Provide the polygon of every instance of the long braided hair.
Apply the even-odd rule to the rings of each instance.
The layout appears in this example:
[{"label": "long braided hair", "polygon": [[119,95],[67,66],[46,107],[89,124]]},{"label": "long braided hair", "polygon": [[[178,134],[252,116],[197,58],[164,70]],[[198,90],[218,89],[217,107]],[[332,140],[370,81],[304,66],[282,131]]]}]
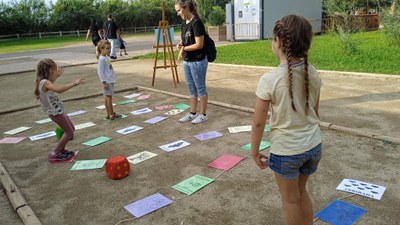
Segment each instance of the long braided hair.
[{"label": "long braided hair", "polygon": [[286,56],[288,64],[289,84],[289,93],[291,100],[291,105],[293,110],[296,111],[296,108],[293,101],[293,80],[292,63],[292,59],[295,58],[303,59],[304,61],[305,70],[304,74],[305,96],[306,97],[305,102],[306,109],[305,113],[308,114],[309,110],[309,88],[310,84],[308,70],[309,63],[308,62],[308,51],[310,47],[313,34],[311,24],[304,17],[296,15],[288,15],[275,22],[276,23],[273,30],[274,40],[278,37],[282,42],[282,49]]}]

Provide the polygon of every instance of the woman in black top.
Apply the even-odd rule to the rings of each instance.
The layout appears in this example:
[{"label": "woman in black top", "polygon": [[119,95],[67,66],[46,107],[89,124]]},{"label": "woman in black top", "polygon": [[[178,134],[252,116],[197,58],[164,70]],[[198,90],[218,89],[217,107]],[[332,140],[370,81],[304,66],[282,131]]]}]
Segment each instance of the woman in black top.
[{"label": "woman in black top", "polygon": [[[178,58],[182,57],[184,62],[183,61],[184,74],[188,89],[189,89],[191,110],[186,116],[180,119],[180,122],[186,122],[190,121],[194,124],[205,122],[208,118],[206,111],[208,98],[206,86],[206,74],[208,63],[204,47],[205,28],[203,23],[200,19],[197,10],[197,6],[195,0],[176,0],[175,7],[178,16],[182,18],[183,22],[182,26],[181,41],[177,47],[180,52]],[[197,100],[200,96],[200,112],[197,116]]]},{"label": "woman in black top", "polygon": [[99,57],[97,52],[97,44],[102,38],[100,32],[101,29],[100,28],[96,22],[96,21],[97,20],[93,19],[91,24],[88,30],[86,38],[86,43],[88,40],[88,38],[91,33],[92,37],[92,41],[94,46],[95,46],[96,50],[96,55],[97,59]]}]

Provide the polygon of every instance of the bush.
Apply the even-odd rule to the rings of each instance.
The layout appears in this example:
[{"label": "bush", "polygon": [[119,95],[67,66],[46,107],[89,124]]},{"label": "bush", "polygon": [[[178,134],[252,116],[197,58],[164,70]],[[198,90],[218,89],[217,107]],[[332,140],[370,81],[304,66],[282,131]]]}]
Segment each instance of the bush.
[{"label": "bush", "polygon": [[214,6],[212,9],[212,11],[209,15],[209,23],[213,26],[220,26],[224,24],[225,20],[225,12],[222,8],[218,6]]},{"label": "bush", "polygon": [[400,46],[400,16],[398,12],[396,12],[392,15],[390,15],[388,10],[386,10],[381,13],[381,22],[383,25],[383,29],[386,40],[391,44],[395,45]]}]

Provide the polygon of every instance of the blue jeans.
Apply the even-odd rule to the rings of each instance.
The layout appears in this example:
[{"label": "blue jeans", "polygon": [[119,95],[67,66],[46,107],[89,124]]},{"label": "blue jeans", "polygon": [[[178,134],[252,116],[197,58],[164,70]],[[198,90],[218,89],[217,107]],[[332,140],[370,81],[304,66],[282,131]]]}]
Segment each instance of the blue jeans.
[{"label": "blue jeans", "polygon": [[317,146],[310,150],[302,154],[290,156],[284,156],[276,155],[271,153],[268,161],[268,165],[273,171],[277,173],[284,178],[289,179],[293,179],[297,178],[300,174],[308,176],[316,171],[320,160],[322,156],[322,144],[318,144]]},{"label": "blue jeans", "polygon": [[200,96],[207,96],[206,84],[206,73],[208,65],[208,61],[206,56],[203,60],[190,62],[186,61],[183,62],[183,66],[186,83],[189,90],[189,94],[191,98],[196,98]]}]

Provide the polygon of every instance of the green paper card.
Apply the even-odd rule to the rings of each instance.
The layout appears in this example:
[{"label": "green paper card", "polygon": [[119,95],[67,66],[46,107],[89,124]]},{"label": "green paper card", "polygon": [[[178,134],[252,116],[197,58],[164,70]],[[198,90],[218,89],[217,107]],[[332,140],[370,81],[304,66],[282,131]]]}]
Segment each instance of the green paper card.
[{"label": "green paper card", "polygon": [[268,124],[266,124],[264,130],[266,132],[270,132],[270,125]]},{"label": "green paper card", "polygon": [[[259,151],[261,151],[271,146],[271,143],[266,141],[261,141],[259,148]],[[248,144],[247,144],[241,147],[243,149],[249,151],[251,151],[251,143],[250,143]]]},{"label": "green paper card", "polygon": [[125,101],[117,102],[118,105],[123,105],[132,103],[136,103],[138,101],[134,100],[127,100]]},{"label": "green paper card", "polygon": [[83,145],[92,146],[92,147],[103,143],[108,141],[112,140],[112,138],[103,136],[96,138],[83,143]]},{"label": "green paper card", "polygon": [[71,170],[83,170],[98,169],[103,167],[106,162],[106,159],[98,159],[96,160],[80,160],[76,161]]},{"label": "green paper card", "polygon": [[190,195],[202,188],[210,183],[214,181],[215,180],[207,177],[205,177],[198,175],[196,175],[179,183],[173,186],[173,188],[188,195]]},{"label": "green paper card", "polygon": [[177,109],[184,110],[191,108],[190,105],[188,105],[184,103],[179,103],[172,106]]}]

